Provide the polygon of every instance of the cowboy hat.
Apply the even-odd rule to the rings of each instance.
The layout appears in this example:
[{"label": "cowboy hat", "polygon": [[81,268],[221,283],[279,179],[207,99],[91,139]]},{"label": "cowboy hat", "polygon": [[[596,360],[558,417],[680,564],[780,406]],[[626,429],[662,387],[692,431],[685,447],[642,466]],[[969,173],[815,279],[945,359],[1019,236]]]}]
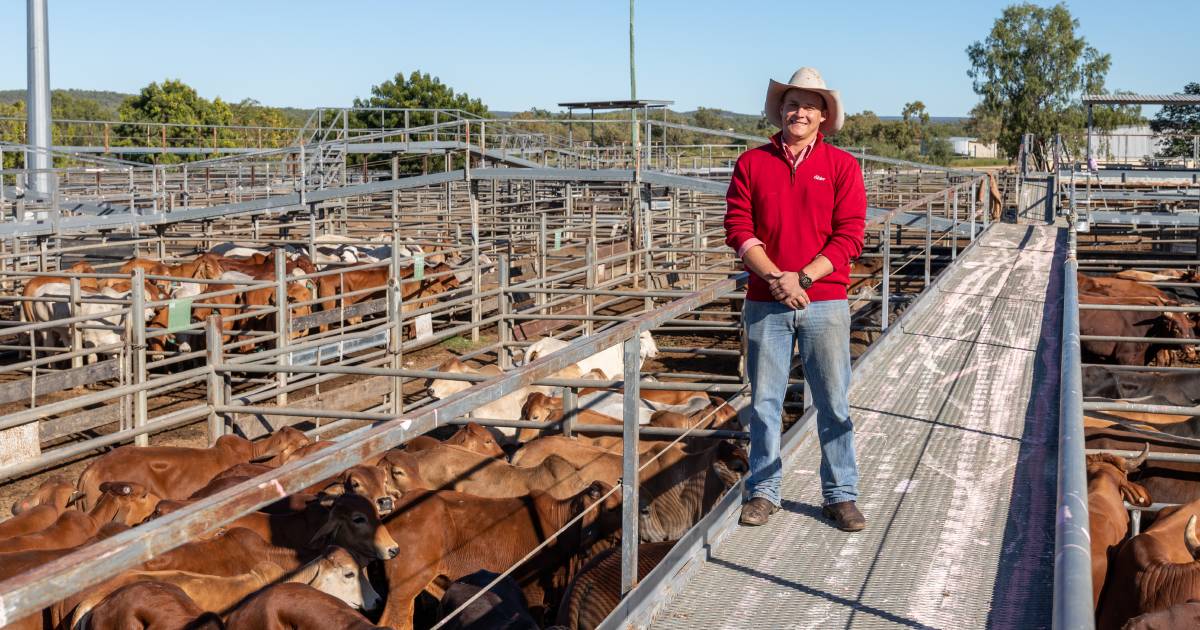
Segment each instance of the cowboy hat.
[{"label": "cowboy hat", "polygon": [[826,119],[820,126],[820,131],[828,136],[835,133],[844,125],[844,112],[838,91],[826,88],[826,84],[818,71],[810,67],[802,67],[794,73],[788,83],[781,83],[774,80],[770,80],[765,103],[764,112],[768,120],[777,127],[783,128],[779,109],[785,93],[790,89],[797,88],[817,93],[823,97],[827,109]]}]

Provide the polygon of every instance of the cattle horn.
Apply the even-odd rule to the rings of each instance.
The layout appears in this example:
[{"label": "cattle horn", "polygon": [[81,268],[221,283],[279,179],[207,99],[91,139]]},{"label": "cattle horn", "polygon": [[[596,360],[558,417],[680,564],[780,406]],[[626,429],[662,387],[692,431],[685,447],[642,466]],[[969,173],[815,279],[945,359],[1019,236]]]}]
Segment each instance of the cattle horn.
[{"label": "cattle horn", "polygon": [[1192,515],[1189,519],[1186,525],[1184,535],[1185,543],[1190,554],[1195,557],[1200,547],[1200,540],[1197,539],[1196,527],[1197,515]]},{"label": "cattle horn", "polygon": [[1126,472],[1131,472],[1136,470],[1147,461],[1150,450],[1150,445],[1147,441],[1142,451],[1135,459],[1127,459],[1125,462],[1124,468]]}]

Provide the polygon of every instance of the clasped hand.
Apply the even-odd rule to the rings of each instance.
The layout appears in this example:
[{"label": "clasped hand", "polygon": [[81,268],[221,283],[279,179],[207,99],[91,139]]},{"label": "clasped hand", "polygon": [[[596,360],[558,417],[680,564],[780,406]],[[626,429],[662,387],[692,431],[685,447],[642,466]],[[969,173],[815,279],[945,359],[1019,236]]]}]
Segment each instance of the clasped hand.
[{"label": "clasped hand", "polygon": [[810,302],[809,297],[804,289],[800,287],[798,273],[792,272],[776,271],[768,274],[766,278],[773,298],[782,303],[794,309],[802,309],[808,306]]}]

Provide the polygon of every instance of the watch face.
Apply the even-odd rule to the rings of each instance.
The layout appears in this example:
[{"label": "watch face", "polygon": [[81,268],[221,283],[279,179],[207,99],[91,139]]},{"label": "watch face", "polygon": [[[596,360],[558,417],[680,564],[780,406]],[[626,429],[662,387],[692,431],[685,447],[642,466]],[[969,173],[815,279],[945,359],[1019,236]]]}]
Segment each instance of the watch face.
[{"label": "watch face", "polygon": [[812,287],[813,281],[810,277],[805,274],[801,274],[799,278],[799,283],[801,287],[806,290]]}]

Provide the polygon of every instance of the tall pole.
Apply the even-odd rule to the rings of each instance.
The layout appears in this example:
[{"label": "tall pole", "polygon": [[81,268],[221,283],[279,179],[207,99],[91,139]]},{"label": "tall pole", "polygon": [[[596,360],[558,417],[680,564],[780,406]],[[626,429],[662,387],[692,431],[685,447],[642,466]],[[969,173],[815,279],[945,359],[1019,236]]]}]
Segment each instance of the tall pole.
[{"label": "tall pole", "polygon": [[[632,102],[637,99],[634,36],[634,0],[630,0],[629,46],[630,66],[631,94],[630,98]],[[634,154],[635,172],[640,172],[640,152],[639,131],[637,119],[637,107],[631,107],[631,117],[632,133],[631,148]]]},{"label": "tall pole", "polygon": [[54,180],[50,171],[51,163],[49,151],[51,146],[47,0],[27,0],[27,138],[26,142],[31,148],[26,151],[27,187],[33,189],[43,198],[50,199]]}]

